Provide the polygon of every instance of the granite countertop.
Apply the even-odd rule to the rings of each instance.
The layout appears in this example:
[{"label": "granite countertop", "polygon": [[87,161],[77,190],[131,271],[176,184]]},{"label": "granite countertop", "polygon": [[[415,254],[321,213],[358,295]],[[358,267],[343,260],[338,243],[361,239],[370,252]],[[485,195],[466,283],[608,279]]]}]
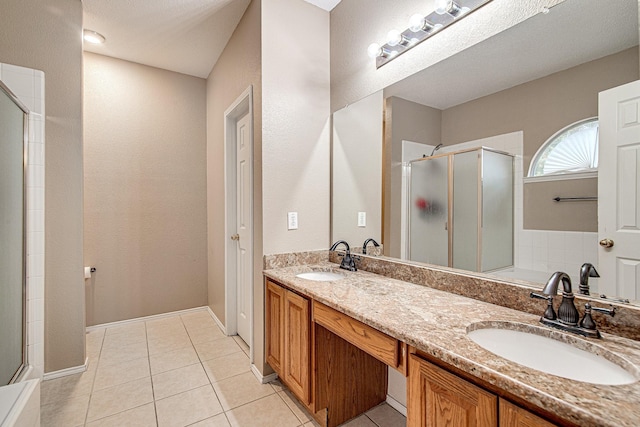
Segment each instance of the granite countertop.
[{"label": "granite countertop", "polygon": [[[539,327],[539,316],[530,314],[438,290],[393,279],[364,271],[350,272],[338,269],[335,264],[327,262],[314,265],[304,265],[264,270],[265,276],[367,324],[477,378],[504,390],[568,421],[583,426],[640,426],[640,382],[624,385],[598,385],[566,379],[531,369],[502,358],[477,345],[466,334],[479,322],[493,322],[497,327],[502,322],[512,322]],[[615,353],[623,365],[640,379],[640,342],[604,333],[602,339],[574,339],[573,335],[557,332],[549,328],[549,333],[566,340],[598,346]],[[346,278],[331,282],[319,282],[297,278],[297,274],[311,271],[331,271],[343,273]]]}]

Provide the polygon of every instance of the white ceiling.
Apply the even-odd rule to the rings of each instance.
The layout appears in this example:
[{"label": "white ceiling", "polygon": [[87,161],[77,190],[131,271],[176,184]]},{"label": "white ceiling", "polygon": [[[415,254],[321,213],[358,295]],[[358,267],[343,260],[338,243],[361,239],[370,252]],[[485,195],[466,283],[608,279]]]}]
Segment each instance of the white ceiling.
[{"label": "white ceiling", "polygon": [[396,96],[441,110],[524,83],[638,45],[638,3],[634,0],[616,0],[614,8],[609,2],[599,0],[568,0],[550,9],[548,14],[539,14],[516,26],[385,89],[385,97]]},{"label": "white ceiling", "polygon": [[327,11],[331,11],[336,5],[340,3],[341,0],[304,0],[309,3],[317,6]]},{"label": "white ceiling", "polygon": [[203,78],[207,77],[218,59],[251,0],[83,0],[84,18],[84,28],[99,32],[106,37],[106,43],[102,45],[84,44],[84,50],[147,65]]}]

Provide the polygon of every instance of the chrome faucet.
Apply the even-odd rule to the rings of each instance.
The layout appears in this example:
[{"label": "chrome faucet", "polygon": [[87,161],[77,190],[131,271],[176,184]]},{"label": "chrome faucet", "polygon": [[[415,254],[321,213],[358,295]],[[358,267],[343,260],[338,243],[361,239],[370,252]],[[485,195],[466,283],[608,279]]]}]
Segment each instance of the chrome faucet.
[{"label": "chrome faucet", "polygon": [[339,268],[351,271],[357,271],[354,257],[352,257],[349,244],[343,240],[338,240],[331,246],[330,251],[335,251],[338,246],[342,244],[346,247],[346,251]]},{"label": "chrome faucet", "polygon": [[363,254],[367,254],[366,249],[368,244],[372,242],[375,247],[379,247],[379,245],[373,238],[369,238],[365,240],[363,245],[362,252]]},{"label": "chrome faucet", "polygon": [[594,266],[590,263],[585,263],[581,266],[580,273],[580,281],[579,290],[580,294],[586,295],[590,295],[589,281],[589,277],[593,277],[595,278],[600,277]]},{"label": "chrome faucet", "polygon": [[[548,304],[546,309],[540,320],[542,324],[570,332],[589,337],[599,338],[600,334],[596,329],[595,324],[591,318],[591,306],[586,307],[585,316],[579,324],[579,313],[575,305],[570,276],[563,272],[555,272],[549,279],[542,291],[542,295],[537,293],[531,292],[529,297],[547,300]],[[553,298],[557,293],[560,282],[563,286],[562,301],[558,309],[557,316],[553,306]]]}]

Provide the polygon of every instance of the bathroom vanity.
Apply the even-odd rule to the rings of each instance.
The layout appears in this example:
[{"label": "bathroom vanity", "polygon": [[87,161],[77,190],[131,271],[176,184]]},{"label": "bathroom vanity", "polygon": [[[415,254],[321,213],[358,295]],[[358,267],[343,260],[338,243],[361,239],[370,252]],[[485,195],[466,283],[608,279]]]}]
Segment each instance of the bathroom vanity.
[{"label": "bathroom vanity", "polygon": [[[440,425],[440,421],[451,425],[504,426],[637,426],[640,422],[640,382],[640,345],[637,341],[605,333],[600,340],[575,338],[539,325],[539,316],[365,271],[343,272],[333,262],[265,269],[266,303],[265,329],[267,360],[285,383],[322,426],[337,426],[385,400],[387,391],[387,368],[395,369],[407,377],[407,420],[409,426]],[[467,334],[472,330],[490,327],[530,330],[602,355],[624,369],[632,378],[627,385],[605,385],[572,380],[534,370],[498,356],[476,344]],[[299,273],[312,272],[340,272],[344,277],[337,280],[317,281],[300,278]],[[572,364],[571,360],[558,360],[557,365]]]}]

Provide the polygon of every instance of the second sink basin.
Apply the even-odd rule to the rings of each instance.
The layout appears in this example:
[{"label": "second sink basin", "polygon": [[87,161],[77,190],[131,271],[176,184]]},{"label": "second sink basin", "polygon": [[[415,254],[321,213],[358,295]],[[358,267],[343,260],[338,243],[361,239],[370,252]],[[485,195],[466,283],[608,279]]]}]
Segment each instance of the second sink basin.
[{"label": "second sink basin", "polygon": [[317,281],[333,281],[343,279],[345,276],[339,273],[328,271],[313,271],[311,272],[301,273],[296,275],[296,277],[308,280]]},{"label": "second sink basin", "polygon": [[[563,340],[571,342],[571,344],[552,338],[553,334],[549,336],[542,336],[548,331],[530,325],[505,323],[500,324],[494,322],[487,325],[475,324],[470,326],[467,333],[470,339],[487,350],[509,360],[536,370],[561,377],[594,384],[609,385],[617,385],[630,384],[637,381],[637,368],[627,362],[613,353],[601,347],[580,339],[562,335]],[[626,370],[621,365],[630,365]],[[585,349],[577,348],[577,344]]]}]

